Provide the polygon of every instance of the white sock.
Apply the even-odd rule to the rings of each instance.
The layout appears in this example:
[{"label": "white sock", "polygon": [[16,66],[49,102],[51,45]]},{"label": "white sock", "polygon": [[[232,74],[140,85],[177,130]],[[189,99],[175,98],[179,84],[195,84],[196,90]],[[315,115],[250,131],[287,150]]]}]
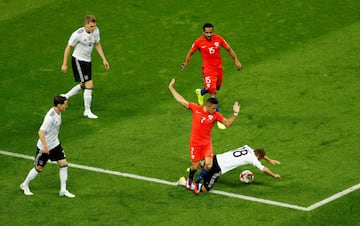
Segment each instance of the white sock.
[{"label": "white sock", "polygon": [[94,90],[90,89],[85,89],[84,92],[84,102],[85,112],[91,112],[91,108],[92,96],[92,91]]},{"label": "white sock", "polygon": [[65,190],[66,192],[66,183],[68,175],[68,166],[64,167],[60,167],[59,169],[60,185],[60,191],[64,192]]},{"label": "white sock", "polygon": [[78,84],[76,85],[70,90],[65,94],[65,97],[68,99],[73,96],[79,93],[79,91],[80,93],[82,89],[80,85],[81,84]]},{"label": "white sock", "polygon": [[23,183],[25,186],[29,186],[29,184],[32,180],[36,178],[36,177],[39,173],[35,168],[35,167],[31,169],[28,174]]}]

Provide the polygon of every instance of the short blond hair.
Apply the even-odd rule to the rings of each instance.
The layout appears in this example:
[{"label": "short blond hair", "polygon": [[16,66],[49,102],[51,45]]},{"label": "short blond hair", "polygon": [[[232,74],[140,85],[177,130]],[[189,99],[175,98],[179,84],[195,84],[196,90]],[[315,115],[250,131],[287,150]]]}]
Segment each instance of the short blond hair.
[{"label": "short blond hair", "polygon": [[91,22],[96,23],[96,17],[92,15],[86,15],[84,18],[84,24],[87,24]]}]

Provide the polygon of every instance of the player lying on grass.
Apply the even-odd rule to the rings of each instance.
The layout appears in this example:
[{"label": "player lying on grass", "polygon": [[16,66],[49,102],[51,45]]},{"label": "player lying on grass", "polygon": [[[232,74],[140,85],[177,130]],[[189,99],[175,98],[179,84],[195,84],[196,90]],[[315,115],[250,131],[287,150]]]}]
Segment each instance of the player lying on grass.
[{"label": "player lying on grass", "polygon": [[[213,165],[208,174],[203,178],[204,184],[199,184],[199,190],[202,192],[207,192],[211,190],[221,175],[232,170],[241,166],[252,165],[260,170],[266,174],[273,177],[277,179],[281,178],[279,174],[275,174],[268,168],[262,165],[261,161],[259,160],[263,159],[272,164],[280,164],[278,160],[271,159],[267,156],[263,148],[259,148],[253,149],[247,145],[238,148],[221,154],[216,154],[213,158]],[[185,186],[187,181],[183,178],[178,181],[178,186]],[[195,186],[191,186],[191,190],[193,190]]]}]

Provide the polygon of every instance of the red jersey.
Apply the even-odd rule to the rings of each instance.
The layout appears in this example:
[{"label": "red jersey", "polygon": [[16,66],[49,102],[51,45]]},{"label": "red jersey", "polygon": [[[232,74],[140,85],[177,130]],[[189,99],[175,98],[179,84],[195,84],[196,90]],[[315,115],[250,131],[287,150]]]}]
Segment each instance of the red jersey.
[{"label": "red jersey", "polygon": [[207,144],[211,142],[211,130],[214,124],[218,121],[223,121],[224,117],[219,112],[215,112],[212,114],[207,113],[203,111],[203,106],[197,105],[193,103],[189,103],[189,107],[188,107],[192,112],[192,127],[191,132],[190,143],[195,144]]},{"label": "red jersey", "polygon": [[192,46],[192,52],[199,50],[202,58],[202,65],[203,67],[216,68],[222,68],[222,61],[221,57],[220,52],[221,47],[225,48],[229,48],[229,44],[220,36],[216,34],[213,34],[211,40],[207,40],[204,36],[202,36],[195,40]]}]

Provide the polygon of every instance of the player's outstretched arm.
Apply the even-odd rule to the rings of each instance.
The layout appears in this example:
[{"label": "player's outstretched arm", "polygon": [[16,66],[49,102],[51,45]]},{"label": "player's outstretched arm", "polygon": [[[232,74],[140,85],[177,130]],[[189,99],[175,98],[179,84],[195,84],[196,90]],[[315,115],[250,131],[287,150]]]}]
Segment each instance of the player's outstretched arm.
[{"label": "player's outstretched arm", "polygon": [[175,81],[174,77],[170,82],[169,85],[169,89],[171,93],[176,100],[178,102],[182,105],[186,107],[187,109],[189,105],[189,102],[182,97],[175,89],[174,87]]},{"label": "player's outstretched arm", "polygon": [[225,118],[224,119],[222,122],[226,127],[230,127],[235,121],[237,117],[239,112],[240,112],[240,106],[238,102],[236,101],[235,100],[233,107],[233,112],[234,112],[232,116],[229,119]]},{"label": "player's outstretched arm", "polygon": [[276,164],[280,164],[281,163],[277,160],[272,159],[265,155],[264,158],[265,160],[271,164],[276,165]]},{"label": "player's outstretched arm", "polygon": [[264,173],[277,179],[281,179],[281,176],[278,174],[273,173],[269,168],[265,167],[263,170]]}]

